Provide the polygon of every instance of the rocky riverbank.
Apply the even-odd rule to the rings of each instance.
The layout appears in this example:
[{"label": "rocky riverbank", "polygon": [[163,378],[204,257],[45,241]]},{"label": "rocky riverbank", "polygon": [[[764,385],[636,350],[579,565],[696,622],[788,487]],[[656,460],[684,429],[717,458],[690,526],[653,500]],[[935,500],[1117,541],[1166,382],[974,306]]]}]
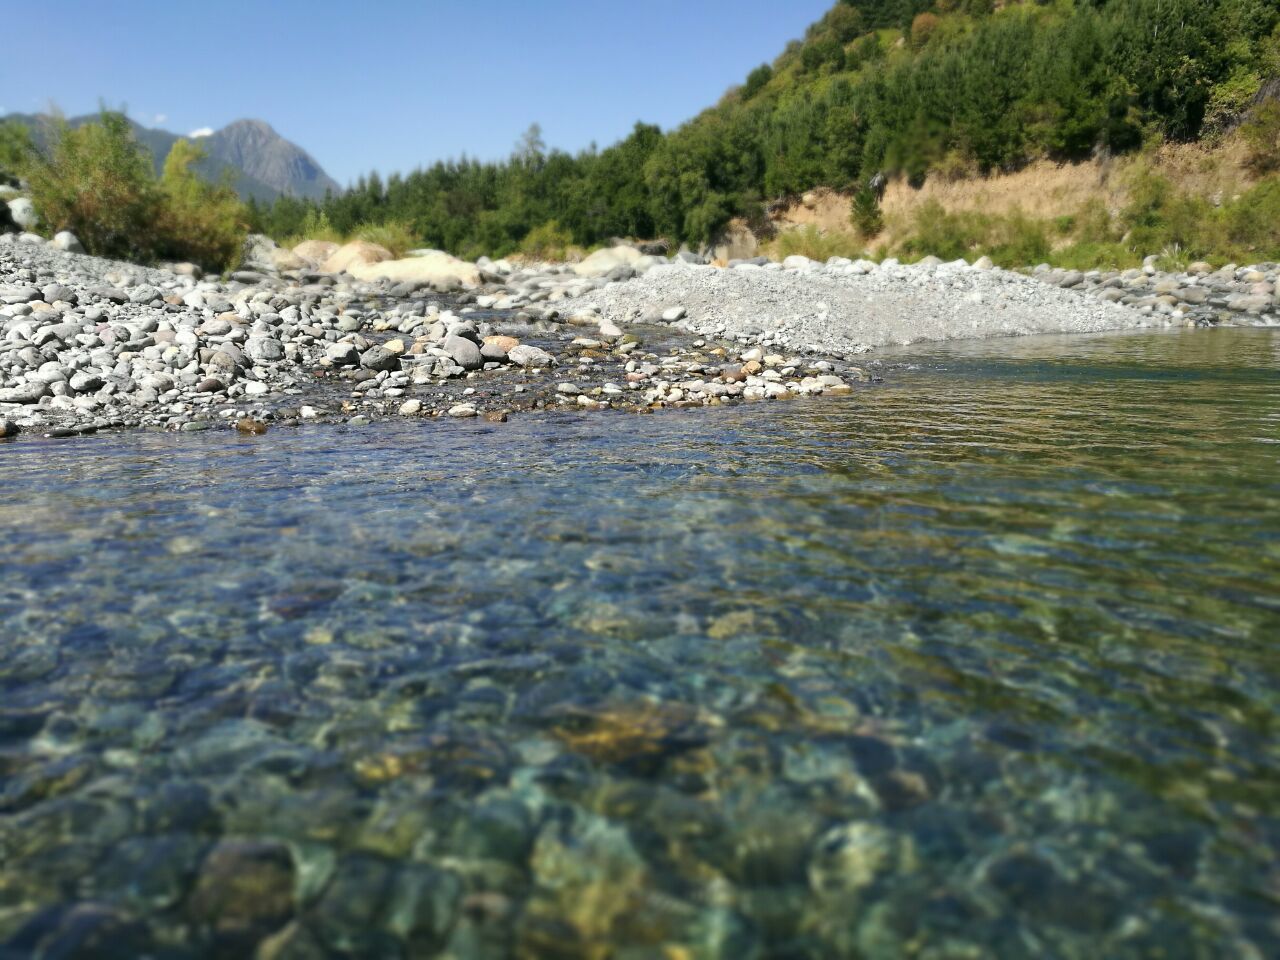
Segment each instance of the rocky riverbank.
[{"label": "rocky riverbank", "polygon": [[273,423],[344,422],[359,425],[381,417],[504,417],[513,412],[554,409],[649,409],[850,392],[854,383],[876,379],[874,365],[852,361],[877,345],[1033,333],[1073,333],[1177,324],[1278,323],[1275,265],[1213,270],[1201,263],[1180,274],[1161,274],[1151,259],[1141,271],[1076,273],[1039,268],[1031,276],[995,269],[988,263],[830,261],[734,262],[726,270],[684,252],[673,259],[628,245],[599,251],[578,265],[522,265],[484,259],[472,265],[437,252],[395,261],[373,245],[305,245],[285,252],[258,241],[245,266],[225,281],[204,279],[188,264],[158,270],[84,256],[69,234],[52,243],[27,234],[0,238],[0,437],[26,433],[60,438],[125,426],[190,431],[220,426],[260,432]]},{"label": "rocky riverbank", "polygon": [[[481,417],[501,421],[511,412],[554,409],[648,409],[850,391],[849,383],[872,377],[839,361],[796,358],[692,337],[661,327],[574,326],[554,307],[490,310],[511,293],[464,297],[465,305],[434,298],[428,283],[402,278],[356,279],[349,274],[237,272],[229,282],[201,280],[185,265],[172,270],[151,269],[69,253],[29,236],[0,242],[0,434],[67,437],[125,426],[190,431],[222,426],[260,433],[274,423],[341,422],[360,425],[381,417]],[[606,281],[569,272],[564,280],[571,290]]]},{"label": "rocky riverbank", "polygon": [[[836,258],[824,264],[793,256],[783,263],[743,262],[727,270],[680,262],[652,269],[637,281],[596,290],[561,305],[566,314],[624,325],[636,322],[676,324],[694,333],[816,354],[850,358],[881,346],[967,338],[1056,333],[1085,333],[1193,322],[1199,319],[1190,298],[1208,292],[1196,278],[1158,283],[1160,296],[1147,296],[1150,279],[1140,271],[1108,277],[1047,271],[1031,276],[992,268],[990,263],[942,262],[933,257],[909,266],[890,259],[880,263]],[[1179,289],[1186,301],[1166,294]],[[1208,305],[1210,297],[1201,295],[1198,303]]]}]

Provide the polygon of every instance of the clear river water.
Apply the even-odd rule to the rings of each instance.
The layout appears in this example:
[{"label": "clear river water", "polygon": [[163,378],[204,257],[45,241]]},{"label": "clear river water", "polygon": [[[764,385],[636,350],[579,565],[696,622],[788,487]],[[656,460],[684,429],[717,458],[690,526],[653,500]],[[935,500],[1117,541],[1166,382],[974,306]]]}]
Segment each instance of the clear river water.
[{"label": "clear river water", "polygon": [[1280,939],[1280,332],[1219,330],[950,344],[883,356],[884,381],[846,397],[655,413],[517,416],[506,424],[438,422],[274,430],[266,435],[133,433],[0,445],[0,957],[229,957],[684,958],[1277,957]]}]

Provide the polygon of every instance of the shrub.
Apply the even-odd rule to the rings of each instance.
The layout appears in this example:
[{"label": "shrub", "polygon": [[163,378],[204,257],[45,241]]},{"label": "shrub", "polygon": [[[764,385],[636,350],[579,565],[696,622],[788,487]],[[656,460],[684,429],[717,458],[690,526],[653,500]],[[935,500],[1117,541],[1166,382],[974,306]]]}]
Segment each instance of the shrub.
[{"label": "shrub", "polygon": [[247,212],[234,190],[227,184],[214,186],[199,178],[190,167],[207,157],[205,151],[185,139],[179,139],[173,146],[165,162],[161,179],[162,211],[157,247],[160,255],[177,260],[188,260],[209,268],[230,269],[236,266],[248,231]]},{"label": "shrub", "polygon": [[832,257],[845,257],[851,259],[862,257],[866,251],[859,239],[850,234],[826,233],[813,226],[807,226],[797,230],[783,231],[769,246],[767,252],[774,259],[781,260],[793,255],[800,255],[823,263]]},{"label": "shrub", "polygon": [[32,157],[34,152],[29,129],[23,124],[13,121],[0,122],[0,177],[22,177]]},{"label": "shrub", "polygon": [[297,232],[285,238],[283,245],[288,248],[292,248],[305,241],[312,240],[342,243],[345,238],[330,223],[327,213],[316,207],[309,207]]},{"label": "shrub", "polygon": [[986,254],[1002,266],[1019,267],[1049,260],[1053,249],[1049,239],[1050,223],[1028,217],[1020,211],[1002,215],[991,215],[970,211],[947,212],[937,200],[930,200],[915,212],[906,235],[899,245],[900,252],[907,257],[938,256],[945,261],[960,258],[971,259]]},{"label": "shrub", "polygon": [[405,221],[389,221],[381,224],[365,223],[356,228],[352,235],[352,239],[362,240],[379,245],[390,251],[395,258],[400,259],[410,250],[420,245],[418,239],[412,228]]},{"label": "shrub", "polygon": [[550,221],[531,230],[520,243],[519,252],[532,260],[549,261],[561,261],[565,260],[573,239],[571,234],[560,226],[557,221]]},{"label": "shrub", "polygon": [[1241,135],[1248,151],[1246,162],[1255,173],[1263,174],[1280,169],[1280,101],[1272,99],[1259,106],[1252,116],[1241,128]]},{"label": "shrub", "polygon": [[53,127],[51,144],[46,154],[34,156],[26,168],[33,201],[43,221],[51,231],[72,230],[91,254],[148,261],[156,255],[162,199],[157,186],[151,158],[135,141],[123,114],[103,112],[98,122],[72,129],[60,121]]},{"label": "shrub", "polygon": [[854,195],[853,199],[850,220],[859,236],[864,240],[868,240],[879,234],[885,228],[879,201],[874,191],[867,187],[864,187]]},{"label": "shrub", "polygon": [[742,100],[749,100],[762,90],[770,81],[773,76],[773,69],[767,64],[763,64],[750,72],[742,89]]},{"label": "shrub", "polygon": [[910,32],[912,45],[918,49],[924,47],[937,29],[939,25],[939,18],[934,14],[926,12],[917,15],[912,22]]},{"label": "shrub", "polygon": [[1227,204],[1220,210],[1217,218],[1222,237],[1221,248],[1235,259],[1242,261],[1274,261],[1280,259],[1280,180],[1268,178]]}]

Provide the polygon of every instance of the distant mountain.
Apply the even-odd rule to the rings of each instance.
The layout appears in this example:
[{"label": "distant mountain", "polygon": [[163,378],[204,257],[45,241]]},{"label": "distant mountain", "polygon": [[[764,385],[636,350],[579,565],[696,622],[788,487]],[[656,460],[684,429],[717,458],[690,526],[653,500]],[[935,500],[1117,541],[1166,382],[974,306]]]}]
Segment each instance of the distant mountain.
[{"label": "distant mountain", "polygon": [[[343,190],[306,151],[282,137],[268,124],[260,120],[242,118],[207,136],[198,137],[194,141],[209,154],[196,168],[206,179],[216,182],[229,175],[232,185],[243,198],[270,201],[283,195],[320,200],[328,190],[337,195]],[[163,130],[144,127],[130,119],[130,124],[138,141],[152,154],[157,171],[161,170],[166,156],[180,135]],[[13,114],[2,119],[19,121],[31,127],[37,143],[44,141],[49,118],[43,115]],[[98,115],[87,115],[67,120],[72,127],[96,121]]]}]

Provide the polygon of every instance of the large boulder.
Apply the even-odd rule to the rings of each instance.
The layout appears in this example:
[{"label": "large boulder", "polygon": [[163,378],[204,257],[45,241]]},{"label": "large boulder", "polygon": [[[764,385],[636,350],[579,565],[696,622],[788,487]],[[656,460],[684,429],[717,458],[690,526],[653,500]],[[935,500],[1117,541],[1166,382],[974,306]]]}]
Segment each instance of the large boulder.
[{"label": "large boulder", "polygon": [[33,231],[38,223],[38,217],[31,199],[21,197],[8,201],[7,205],[12,219],[24,231]]},{"label": "large boulder", "polygon": [[273,268],[278,271],[289,271],[306,269],[310,266],[309,262],[288,249],[278,248],[270,253],[270,260]]},{"label": "large boulder", "polygon": [[324,263],[339,250],[339,244],[330,241],[314,240],[308,240],[298,244],[293,248],[292,252],[303,260],[314,266],[318,266]]},{"label": "large boulder", "polygon": [[379,279],[430,287],[438,292],[449,292],[479,286],[481,282],[480,271],[474,264],[461,260],[441,251],[425,251],[422,255],[396,260],[385,259],[378,262],[352,265],[347,271],[360,280],[367,281]]},{"label": "large boulder", "polygon": [[579,277],[604,277],[620,267],[634,268],[645,255],[635,248],[630,246],[621,245],[596,251],[575,266],[574,271]]},{"label": "large boulder", "polygon": [[759,254],[760,245],[757,237],[744,220],[738,219],[730,222],[712,244],[711,254],[714,259],[726,262],[734,260],[751,260]]},{"label": "large boulder", "polygon": [[274,240],[263,234],[249,234],[244,241],[241,266],[247,269],[257,271],[274,269],[272,255],[278,248]]},{"label": "large boulder", "polygon": [[393,255],[385,247],[363,240],[357,240],[342,246],[332,253],[320,267],[321,271],[328,273],[338,273],[347,272],[356,275],[354,268],[364,267],[393,259]]}]

